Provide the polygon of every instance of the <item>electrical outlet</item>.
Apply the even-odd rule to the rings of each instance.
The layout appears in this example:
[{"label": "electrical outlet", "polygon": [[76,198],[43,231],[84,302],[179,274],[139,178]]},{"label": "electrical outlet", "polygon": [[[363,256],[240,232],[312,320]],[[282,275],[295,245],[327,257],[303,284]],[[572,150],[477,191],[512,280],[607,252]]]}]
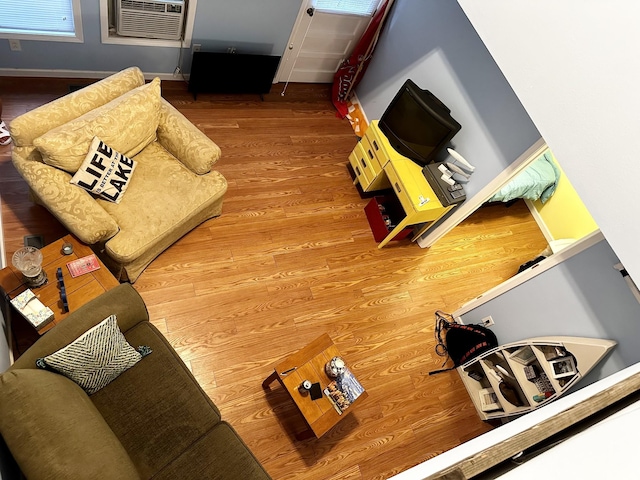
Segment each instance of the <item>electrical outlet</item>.
[{"label": "electrical outlet", "polygon": [[20,41],[16,39],[10,39],[9,42],[10,50],[13,51],[22,51]]},{"label": "electrical outlet", "polygon": [[233,54],[237,53],[237,51],[236,47],[232,46],[230,47],[228,47],[227,53]]},{"label": "electrical outlet", "polygon": [[201,51],[201,44],[193,44],[192,49],[193,52],[197,52]]},{"label": "electrical outlet", "polygon": [[174,71],[173,75],[174,77],[178,77],[180,75],[181,71],[180,67],[178,66],[177,66]]},{"label": "electrical outlet", "polygon": [[492,316],[489,316],[485,317],[481,320],[482,324],[486,327],[489,327],[495,324],[494,320],[493,320]]}]

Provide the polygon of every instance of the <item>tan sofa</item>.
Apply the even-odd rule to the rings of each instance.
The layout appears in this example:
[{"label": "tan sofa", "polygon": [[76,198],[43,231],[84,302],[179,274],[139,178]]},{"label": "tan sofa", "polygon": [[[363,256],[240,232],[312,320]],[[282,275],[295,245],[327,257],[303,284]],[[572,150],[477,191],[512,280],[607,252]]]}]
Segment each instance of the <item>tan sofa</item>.
[{"label": "tan sofa", "polygon": [[[136,67],[132,67],[17,117],[11,123],[11,133],[14,144],[12,155],[13,163],[31,189],[33,200],[43,205],[71,232],[95,250],[120,280],[134,282],[150,262],[183,235],[207,219],[220,215],[227,184],[223,176],[212,168],[222,153],[217,145],[160,96],[160,79],[146,84],[141,71]],[[95,135],[115,150],[135,160],[137,164],[125,193],[117,204],[98,197],[69,182],[87,153]]]},{"label": "tan sofa", "polygon": [[[146,479],[269,480],[269,476],[232,427],[221,419],[220,413],[165,338],[150,322],[144,302],[131,284],[121,284],[80,308],[42,337],[0,376],[0,432],[25,476],[31,480],[46,479]],[[67,345],[111,314],[116,314],[119,328],[131,346],[146,345],[153,351],[97,392],[89,395],[73,381],[61,374],[36,368],[36,359],[50,354]]]}]

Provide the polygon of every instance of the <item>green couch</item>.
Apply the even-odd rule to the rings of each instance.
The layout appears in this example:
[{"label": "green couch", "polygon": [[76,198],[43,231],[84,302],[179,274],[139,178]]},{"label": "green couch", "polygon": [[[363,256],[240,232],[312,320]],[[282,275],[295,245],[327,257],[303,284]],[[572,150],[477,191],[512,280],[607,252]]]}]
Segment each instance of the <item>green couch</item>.
[{"label": "green couch", "polygon": [[[151,323],[143,300],[131,284],[121,284],[77,310],[41,338],[0,376],[0,432],[25,476],[30,479],[201,479],[266,479],[270,477],[230,425],[222,420],[219,411],[163,336]],[[75,383],[63,375],[36,368],[35,360],[60,349],[111,314],[117,314],[118,324],[131,346],[146,345],[153,351],[99,391],[89,396]]]}]

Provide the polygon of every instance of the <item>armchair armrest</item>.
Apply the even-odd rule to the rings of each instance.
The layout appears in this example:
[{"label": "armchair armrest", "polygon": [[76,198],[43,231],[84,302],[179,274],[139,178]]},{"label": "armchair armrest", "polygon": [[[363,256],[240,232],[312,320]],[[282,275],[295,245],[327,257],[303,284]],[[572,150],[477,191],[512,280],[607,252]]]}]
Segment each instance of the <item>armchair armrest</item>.
[{"label": "armchair armrest", "polygon": [[63,171],[40,162],[37,158],[38,154],[34,147],[14,147],[12,158],[14,165],[31,189],[39,201],[77,237],[86,244],[93,244],[112,238],[120,229],[115,221],[96,201],[91,195],[82,189],[70,184],[71,175]]},{"label": "armchair armrest", "polygon": [[36,359],[50,354],[69,344],[85,332],[112,314],[116,315],[119,328],[125,333],[140,322],[149,320],[149,315],[145,303],[137,291],[129,284],[124,283],[113,288],[74,311],[63,321],[58,324],[43,336],[16,360],[10,369],[36,368]]},{"label": "armchair armrest", "polygon": [[162,97],[160,119],[157,134],[159,143],[188,168],[195,173],[201,175],[208,173],[219,158],[221,154],[220,148],[183,115]]}]

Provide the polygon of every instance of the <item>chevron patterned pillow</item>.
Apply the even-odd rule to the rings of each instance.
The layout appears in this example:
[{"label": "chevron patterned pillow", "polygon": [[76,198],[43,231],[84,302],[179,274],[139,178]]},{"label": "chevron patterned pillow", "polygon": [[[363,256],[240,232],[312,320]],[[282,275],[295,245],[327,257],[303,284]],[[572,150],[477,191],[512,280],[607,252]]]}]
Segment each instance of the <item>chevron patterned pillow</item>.
[{"label": "chevron patterned pillow", "polygon": [[36,363],[37,367],[45,369],[50,368],[70,378],[83,388],[87,394],[92,394],[104,387],[152,351],[149,347],[142,346],[135,349],[129,344],[117,325],[116,315],[111,315],[97,325],[87,331],[70,344],[55,352],[45,357],[37,359]]}]

